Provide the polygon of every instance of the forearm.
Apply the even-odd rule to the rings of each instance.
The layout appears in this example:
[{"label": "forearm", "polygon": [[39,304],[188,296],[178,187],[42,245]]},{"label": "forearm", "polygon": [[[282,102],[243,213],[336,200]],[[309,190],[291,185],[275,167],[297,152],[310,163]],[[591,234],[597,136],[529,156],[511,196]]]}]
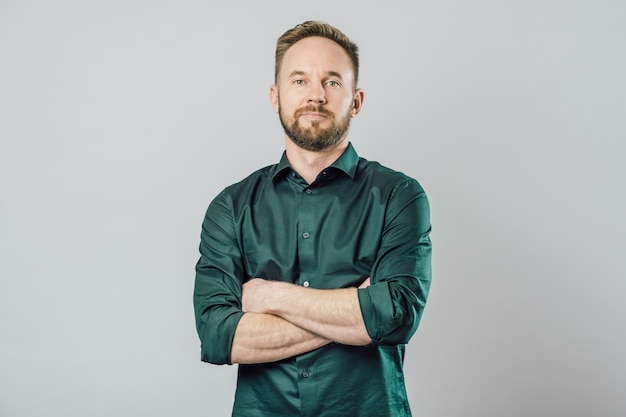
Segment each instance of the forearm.
[{"label": "forearm", "polygon": [[231,362],[245,364],[273,362],[287,358],[316,349],[332,342],[314,333],[297,326],[282,318],[271,314],[245,313],[239,322],[235,332],[231,352]]},{"label": "forearm", "polygon": [[272,313],[310,331],[328,338],[339,343],[350,345],[366,345],[372,341],[367,333],[360,309],[356,288],[350,288],[327,290],[304,288],[294,285],[284,284],[279,292],[281,296],[279,302],[274,305]]},{"label": "forearm", "polygon": [[324,290],[306,288],[283,282],[259,281],[254,284],[258,284],[263,294],[257,294],[256,301],[252,311],[266,313],[278,316],[297,326],[336,342],[349,345],[365,345],[371,342],[365,326],[361,312],[356,288],[351,288]]}]

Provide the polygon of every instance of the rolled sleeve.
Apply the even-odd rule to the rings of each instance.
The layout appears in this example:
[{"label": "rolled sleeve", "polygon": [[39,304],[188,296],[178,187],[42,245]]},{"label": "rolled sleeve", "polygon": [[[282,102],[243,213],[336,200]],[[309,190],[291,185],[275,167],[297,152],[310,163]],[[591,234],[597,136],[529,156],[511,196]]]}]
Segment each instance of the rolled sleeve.
[{"label": "rolled sleeve", "polygon": [[408,342],[418,327],[429,292],[432,273],[431,269],[430,214],[429,202],[422,188],[415,180],[409,179],[397,185],[393,190],[389,198],[385,218],[385,224],[376,260],[371,273],[371,286],[357,291],[363,319],[368,333],[374,344],[404,344]]},{"label": "rolled sleeve", "polygon": [[241,254],[234,229],[231,205],[223,191],[209,206],[202,227],[200,250],[200,258],[196,265],[196,275],[194,293],[194,306],[197,330],[201,343],[201,360],[215,364],[231,364],[231,354],[233,337],[239,321],[244,314],[241,310],[241,290],[243,271]]}]

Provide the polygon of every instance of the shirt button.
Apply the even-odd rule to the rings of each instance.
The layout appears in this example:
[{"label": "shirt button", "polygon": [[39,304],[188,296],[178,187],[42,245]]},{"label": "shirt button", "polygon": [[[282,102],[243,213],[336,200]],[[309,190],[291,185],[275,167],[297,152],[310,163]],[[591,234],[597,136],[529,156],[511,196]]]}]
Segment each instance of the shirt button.
[{"label": "shirt button", "polygon": [[303,284],[304,287],[309,287],[309,285],[310,285],[308,281],[305,281]]},{"label": "shirt button", "polygon": [[308,239],[310,236],[311,235],[307,232],[304,232],[302,235],[304,239]]},{"label": "shirt button", "polygon": [[307,370],[303,370],[302,375],[304,378],[308,378],[309,376],[309,372]]},{"label": "shirt button", "polygon": [[310,188],[306,188],[305,191],[306,194],[310,195],[312,194],[312,190]]}]

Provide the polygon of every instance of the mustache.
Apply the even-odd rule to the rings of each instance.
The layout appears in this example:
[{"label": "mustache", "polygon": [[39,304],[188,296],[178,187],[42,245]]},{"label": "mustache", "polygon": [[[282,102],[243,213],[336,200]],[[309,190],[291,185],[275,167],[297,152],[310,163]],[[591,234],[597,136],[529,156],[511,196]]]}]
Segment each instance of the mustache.
[{"label": "mustache", "polygon": [[306,113],[312,112],[321,114],[330,118],[334,117],[333,113],[319,106],[309,105],[306,106],[301,108],[295,111],[294,116],[297,118],[303,114]]}]

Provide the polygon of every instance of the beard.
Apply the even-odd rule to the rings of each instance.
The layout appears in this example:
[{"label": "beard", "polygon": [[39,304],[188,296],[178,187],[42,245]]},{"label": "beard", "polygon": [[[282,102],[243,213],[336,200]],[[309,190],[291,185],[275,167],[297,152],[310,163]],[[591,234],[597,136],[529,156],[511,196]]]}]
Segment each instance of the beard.
[{"label": "beard", "polygon": [[[341,120],[337,121],[333,113],[319,106],[310,105],[299,109],[294,112],[293,121],[289,124],[284,116],[279,101],[279,115],[280,121],[285,133],[291,140],[295,144],[299,147],[309,151],[318,152],[328,150],[340,143],[347,133],[349,129],[351,117],[351,112],[348,110]],[[312,121],[310,128],[304,128],[298,121],[300,116],[306,112],[316,112],[322,114],[328,118],[330,122],[330,126],[326,128],[321,128],[319,121]]]}]

